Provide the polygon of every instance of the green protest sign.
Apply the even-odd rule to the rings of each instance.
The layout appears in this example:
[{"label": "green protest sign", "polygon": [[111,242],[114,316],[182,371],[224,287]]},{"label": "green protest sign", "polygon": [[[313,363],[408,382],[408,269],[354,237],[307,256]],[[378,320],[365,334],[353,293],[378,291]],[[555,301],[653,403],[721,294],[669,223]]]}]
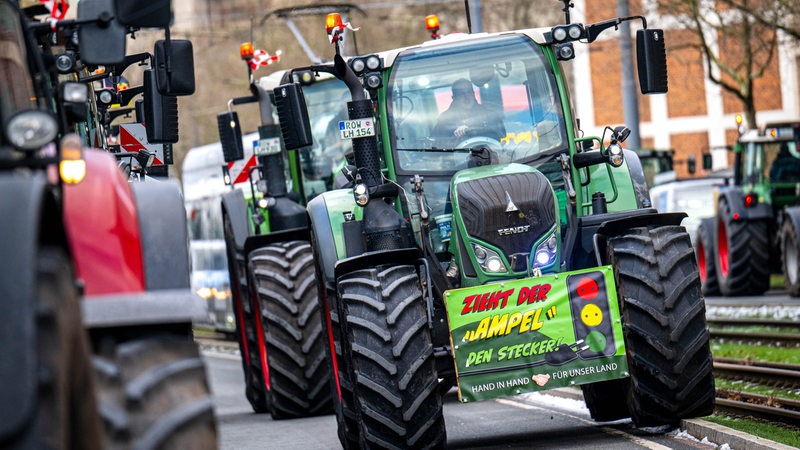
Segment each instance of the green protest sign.
[{"label": "green protest sign", "polygon": [[626,377],[627,364],[617,296],[611,266],[599,267],[447,291],[445,299],[457,372],[460,400],[466,402]]}]

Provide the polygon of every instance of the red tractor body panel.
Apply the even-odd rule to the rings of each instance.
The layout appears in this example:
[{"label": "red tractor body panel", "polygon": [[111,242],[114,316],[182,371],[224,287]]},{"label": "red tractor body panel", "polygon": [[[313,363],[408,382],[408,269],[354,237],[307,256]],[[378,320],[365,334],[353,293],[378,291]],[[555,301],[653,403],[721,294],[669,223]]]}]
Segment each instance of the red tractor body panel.
[{"label": "red tractor body panel", "polygon": [[84,297],[117,293],[132,293],[145,291],[145,282],[140,231],[135,200],[130,186],[112,155],[98,150],[85,149],[86,175],[83,181],[77,184],[64,186],[64,214],[70,245],[78,276],[85,284]]}]

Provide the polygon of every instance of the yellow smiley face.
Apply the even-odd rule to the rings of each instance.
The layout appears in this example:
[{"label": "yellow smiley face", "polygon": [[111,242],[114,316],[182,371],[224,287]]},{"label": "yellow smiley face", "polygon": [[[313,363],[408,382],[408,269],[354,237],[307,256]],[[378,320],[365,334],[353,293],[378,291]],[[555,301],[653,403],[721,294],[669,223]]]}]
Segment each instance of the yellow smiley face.
[{"label": "yellow smiley face", "polygon": [[603,318],[603,314],[601,310],[597,305],[593,304],[588,304],[582,309],[581,314],[581,318],[584,324],[590,327],[594,327],[598,325],[602,322]]}]

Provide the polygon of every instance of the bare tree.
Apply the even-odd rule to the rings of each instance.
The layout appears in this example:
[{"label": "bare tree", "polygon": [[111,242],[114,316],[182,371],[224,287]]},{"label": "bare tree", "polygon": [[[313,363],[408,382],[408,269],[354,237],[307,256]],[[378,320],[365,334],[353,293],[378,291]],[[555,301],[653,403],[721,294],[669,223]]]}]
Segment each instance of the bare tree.
[{"label": "bare tree", "polygon": [[738,10],[744,14],[750,16],[754,20],[768,28],[782,31],[795,40],[800,40],[800,3],[796,0],[771,0],[755,3],[744,0],[719,0],[724,4],[731,8]]},{"label": "bare tree", "polygon": [[[672,15],[684,28],[692,34],[692,39],[683,40],[679,47],[696,49],[702,56],[710,80],[737,98],[742,104],[746,121],[749,127],[756,127],[756,103],[754,87],[755,81],[763,76],[770,67],[777,55],[778,37],[775,28],[755,19],[752,15],[743,13],[742,9],[761,10],[768,3],[788,2],[793,0],[722,0],[716,3],[712,0],[659,0],[659,7],[662,15]],[[730,4],[733,1],[741,5],[741,9]]]}]

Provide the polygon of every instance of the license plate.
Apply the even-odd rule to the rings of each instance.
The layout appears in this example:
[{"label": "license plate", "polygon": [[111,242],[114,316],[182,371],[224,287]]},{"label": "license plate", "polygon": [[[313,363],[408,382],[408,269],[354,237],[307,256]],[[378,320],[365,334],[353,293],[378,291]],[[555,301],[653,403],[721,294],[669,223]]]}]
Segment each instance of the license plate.
[{"label": "license plate", "polygon": [[254,153],[258,156],[277,154],[281,152],[280,139],[277,137],[273,138],[261,139],[254,142]]},{"label": "license plate", "polygon": [[366,137],[375,135],[374,124],[373,119],[353,119],[355,120],[339,121],[340,137],[343,140]]}]

